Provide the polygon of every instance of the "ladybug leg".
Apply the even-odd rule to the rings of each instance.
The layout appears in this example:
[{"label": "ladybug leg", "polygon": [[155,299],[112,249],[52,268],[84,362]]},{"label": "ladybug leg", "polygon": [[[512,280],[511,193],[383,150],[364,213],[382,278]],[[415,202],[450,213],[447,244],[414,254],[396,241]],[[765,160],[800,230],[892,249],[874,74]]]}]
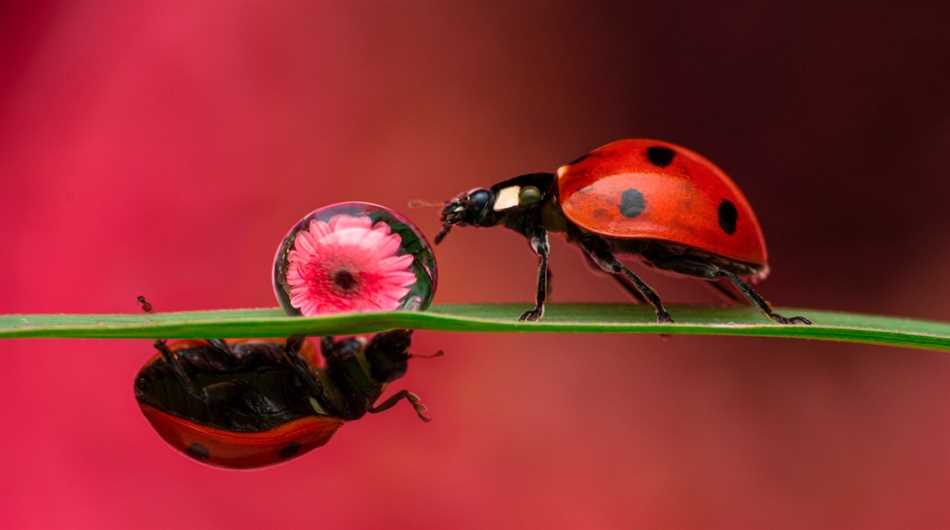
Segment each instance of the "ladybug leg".
[{"label": "ladybug leg", "polygon": [[802,316],[785,317],[773,311],[769,303],[763,298],[748,284],[737,275],[729,271],[720,269],[719,274],[724,277],[729,279],[747,298],[772,320],[781,324],[802,324],[811,325],[812,321]]},{"label": "ladybug leg", "polygon": [[349,337],[336,340],[332,337],[324,337],[321,342],[321,351],[327,364],[324,371],[328,393],[325,401],[333,415],[345,420],[356,420],[368,412],[371,404],[379,395],[381,388],[377,382],[373,381],[367,369],[361,364],[360,353],[365,351],[366,341],[355,337]]},{"label": "ladybug leg", "polygon": [[216,339],[207,339],[206,342],[214,349],[219,353],[225,354],[229,356],[234,356],[230,347],[225,340],[214,338]]},{"label": "ladybug leg", "polygon": [[611,277],[634,299],[636,304],[644,304],[649,302],[633,283],[628,280],[625,276],[612,275]]},{"label": "ladybug leg", "polygon": [[546,230],[541,227],[536,227],[529,239],[531,248],[539,258],[536,298],[536,302],[535,307],[523,313],[518,319],[522,321],[536,321],[541,319],[544,315],[545,303],[549,288],[550,271],[549,262],[549,238]]},{"label": "ladybug leg", "polygon": [[240,361],[226,341],[219,339],[207,339],[208,347],[206,354],[207,360],[218,370],[229,370],[239,366]]},{"label": "ladybug leg", "polygon": [[707,280],[705,284],[720,297],[723,301],[736,303],[743,301],[735,292],[724,285],[718,280]]},{"label": "ladybug leg", "polygon": [[368,409],[369,413],[379,413],[387,410],[391,408],[399,402],[406,399],[413,407],[417,415],[422,421],[427,422],[431,421],[431,417],[427,413],[427,408],[421,401],[418,395],[406,390],[401,390],[390,397],[381,403]]},{"label": "ladybug leg", "polygon": [[658,323],[672,323],[673,321],[656,292],[651,288],[616,258],[606,241],[596,237],[586,237],[579,240],[582,249],[600,269],[610,274],[623,284],[627,282],[647,301],[653,306],[656,312]]},{"label": "ladybug leg", "polygon": [[165,340],[156,340],[154,346],[160,353],[167,364],[171,367],[176,379],[185,391],[190,395],[199,399],[203,399],[201,395],[196,389],[191,379],[185,371],[177,355],[169,349]]},{"label": "ladybug leg", "polygon": [[[646,299],[635,287],[635,286],[624,277],[615,275],[609,275],[613,279],[634,299],[635,303],[642,304],[649,303]],[[587,264],[591,270],[598,273],[602,273],[603,271],[599,265],[585,252],[581,254],[583,255]]]},{"label": "ladybug leg", "polygon": [[322,385],[313,373],[308,364],[299,354],[304,342],[305,337],[301,336],[291,336],[287,338],[284,349],[284,353],[285,359],[311,393],[321,404],[326,403],[325,393]]}]

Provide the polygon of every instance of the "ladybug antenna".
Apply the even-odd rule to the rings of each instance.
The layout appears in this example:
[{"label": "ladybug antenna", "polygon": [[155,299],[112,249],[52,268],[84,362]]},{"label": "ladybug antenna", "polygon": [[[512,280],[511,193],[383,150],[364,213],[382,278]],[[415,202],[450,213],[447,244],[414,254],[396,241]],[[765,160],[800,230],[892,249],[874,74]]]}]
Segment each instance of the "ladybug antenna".
[{"label": "ladybug antenna", "polygon": [[409,354],[408,357],[411,358],[416,358],[429,359],[441,357],[445,355],[445,353],[443,350],[439,350],[434,353],[426,355],[414,354]]},{"label": "ladybug antenna", "polygon": [[151,313],[153,310],[153,306],[148,301],[144,295],[137,296],[137,300],[140,305],[142,310],[146,313]]},{"label": "ladybug antenna", "polygon": [[429,201],[421,199],[413,199],[408,202],[408,208],[440,208],[444,206],[444,203],[434,202]]}]

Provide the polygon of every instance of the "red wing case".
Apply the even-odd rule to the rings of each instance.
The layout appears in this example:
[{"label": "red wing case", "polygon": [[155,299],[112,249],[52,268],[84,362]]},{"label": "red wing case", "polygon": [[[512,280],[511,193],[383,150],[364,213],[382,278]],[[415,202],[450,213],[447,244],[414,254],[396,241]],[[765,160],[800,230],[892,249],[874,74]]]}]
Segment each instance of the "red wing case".
[{"label": "red wing case", "polygon": [[287,461],[326,444],[343,422],[337,418],[316,416],[301,418],[263,432],[232,432],[202,425],[161,411],[147,404],[140,403],[141,410],[153,427],[165,441],[188,456],[204,463],[225,468],[242,469],[257,468]]},{"label": "red wing case", "polygon": [[574,223],[587,230],[607,237],[621,239],[651,239],[682,245],[762,268],[767,267],[767,253],[761,228],[750,205],[740,190],[724,172],[700,155],[682,147],[658,140],[634,139],[616,141],[596,149],[573,163],[563,166],[557,171],[559,200],[564,214]]}]

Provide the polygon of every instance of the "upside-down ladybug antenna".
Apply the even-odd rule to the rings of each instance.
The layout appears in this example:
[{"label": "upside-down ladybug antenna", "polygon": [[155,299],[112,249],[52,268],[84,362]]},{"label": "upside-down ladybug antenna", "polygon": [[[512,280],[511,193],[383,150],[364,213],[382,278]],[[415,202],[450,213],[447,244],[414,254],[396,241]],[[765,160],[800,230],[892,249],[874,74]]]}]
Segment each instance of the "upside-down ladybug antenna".
[{"label": "upside-down ladybug antenna", "polygon": [[[159,339],[154,342],[154,346],[162,355],[169,364],[174,364],[175,355],[167,348],[167,342],[163,339]],[[148,301],[144,295],[138,295],[136,298],[143,312],[152,314],[153,308],[152,304]]]},{"label": "upside-down ladybug antenna", "polygon": [[[174,353],[168,348],[166,339],[158,339],[154,342],[154,346],[162,355],[168,364],[176,367],[176,377],[183,381],[187,380],[187,377],[182,379],[183,372],[180,370],[180,366],[177,366],[177,359]],[[153,305],[148,301],[144,295],[138,295],[136,298],[143,312],[148,313],[153,313]],[[186,384],[186,390],[188,387]]]},{"label": "upside-down ladybug antenna", "polygon": [[141,309],[146,313],[150,313],[154,310],[152,304],[148,301],[144,295],[137,296],[137,300],[140,305]]},{"label": "upside-down ladybug antenna", "polygon": [[439,350],[434,353],[426,355],[416,354],[408,354],[409,359],[410,358],[431,359],[435,358],[442,357],[446,354],[443,350]]}]

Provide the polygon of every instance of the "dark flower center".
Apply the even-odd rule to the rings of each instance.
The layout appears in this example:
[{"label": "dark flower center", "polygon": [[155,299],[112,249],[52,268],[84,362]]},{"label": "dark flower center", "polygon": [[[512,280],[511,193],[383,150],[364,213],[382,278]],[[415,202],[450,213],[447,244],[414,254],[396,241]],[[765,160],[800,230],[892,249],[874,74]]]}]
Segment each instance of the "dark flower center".
[{"label": "dark flower center", "polygon": [[358,285],[358,278],[348,270],[342,269],[332,273],[331,278],[334,285],[340,290],[344,292],[350,292],[356,289]]}]

